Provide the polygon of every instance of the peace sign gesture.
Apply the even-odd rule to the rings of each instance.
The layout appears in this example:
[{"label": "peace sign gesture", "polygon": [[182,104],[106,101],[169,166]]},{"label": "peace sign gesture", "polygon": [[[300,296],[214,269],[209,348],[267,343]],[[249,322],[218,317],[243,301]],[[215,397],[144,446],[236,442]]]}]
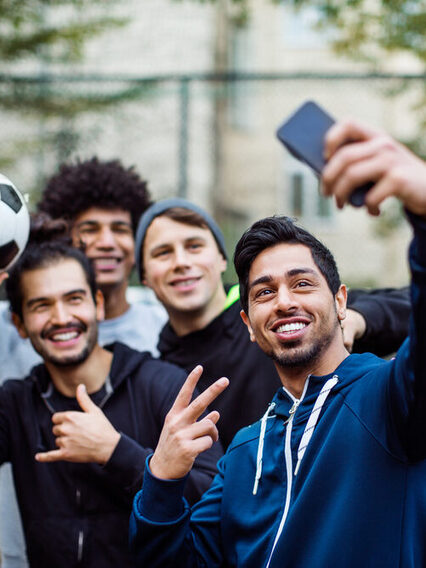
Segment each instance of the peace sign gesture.
[{"label": "peace sign gesture", "polygon": [[217,411],[212,411],[201,420],[196,421],[207,408],[225,389],[230,381],[226,378],[220,378],[191,402],[192,395],[203,371],[202,365],[198,365],[188,376],[165,420],[158,444],[150,463],[150,468],[153,475],[161,479],[178,479],[183,477],[190,471],[197,456],[202,452],[210,448],[218,438],[218,432],[216,424],[220,416]]}]

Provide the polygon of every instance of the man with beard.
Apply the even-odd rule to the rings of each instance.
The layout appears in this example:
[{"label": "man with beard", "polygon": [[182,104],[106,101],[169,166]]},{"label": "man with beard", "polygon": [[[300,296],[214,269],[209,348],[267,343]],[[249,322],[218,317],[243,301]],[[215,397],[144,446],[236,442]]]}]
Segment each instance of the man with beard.
[{"label": "man with beard", "polygon": [[[73,247],[70,239],[59,238],[60,222],[53,226],[44,224],[32,233],[27,248],[10,273],[6,288],[14,322],[21,337],[29,339],[43,361],[24,380],[7,380],[0,390],[0,463],[11,462],[18,501],[24,528],[29,564],[34,568],[83,566],[96,568],[129,567],[134,564],[128,548],[128,520],[133,496],[139,487],[146,457],[156,446],[165,417],[186,377],[181,369],[119,343],[103,348],[98,343],[97,322],[103,319],[103,297],[96,288],[95,275],[90,261],[83,252]],[[215,444],[198,463],[189,483],[187,497],[194,503],[210,484],[221,449]]]},{"label": "man with beard", "polygon": [[[129,302],[128,285],[134,262],[134,232],[140,216],[151,203],[147,182],[138,175],[134,168],[127,168],[118,160],[103,160],[94,157],[86,160],[63,163],[56,174],[49,178],[37,208],[55,219],[66,218],[70,225],[74,245],[83,249],[94,265],[97,285],[103,294],[105,318],[98,326],[99,344],[104,345],[118,341],[141,351],[149,351],[154,355],[158,355],[156,348],[159,333],[166,320],[166,313],[160,304],[149,294],[144,293],[141,301]],[[0,482],[0,527],[2,568],[26,568],[25,547],[21,523],[19,518],[11,475],[10,466],[1,467]],[[2,334],[0,345],[0,383],[7,378],[23,378],[40,359],[28,339],[21,339],[11,321],[8,302],[0,302],[0,326]]]},{"label": "man with beard", "polygon": [[[226,290],[221,278],[226,266],[226,254],[223,234],[213,219],[201,208],[186,200],[174,198],[156,202],[144,214],[140,220],[136,236],[136,263],[142,282],[150,287],[167,310],[169,321],[162,330],[158,346],[162,359],[175,364],[190,372],[198,363],[204,367],[199,387],[202,391],[219,376],[226,375],[230,380],[230,386],[212,405],[222,416],[219,428],[221,442],[226,449],[239,429],[259,419],[279,386],[280,381],[272,361],[255,344],[250,342],[245,326],[241,319],[238,285]],[[381,289],[371,291],[353,290],[349,292],[347,316],[342,324],[346,344],[355,351],[370,351],[381,356],[395,352],[408,333],[408,318],[410,306],[407,289]]]},{"label": "man with beard", "polygon": [[287,217],[270,217],[257,222],[238,241],[234,259],[241,290],[242,316],[251,337],[273,360],[282,384],[261,421],[239,431],[219,465],[219,472],[212,485],[192,511],[182,497],[185,479],[201,446],[197,415],[223,391],[228,381],[222,377],[191,403],[190,396],[201,374],[199,367],[189,376],[168,416],[158,445],[145,470],[142,490],[135,498],[131,522],[131,542],[137,554],[138,566],[162,567],[297,568],[421,567],[426,565],[426,381],[424,359],[426,348],[426,163],[387,136],[356,123],[338,123],[327,134],[326,149],[329,161],[323,172],[324,189],[342,208],[355,188],[374,180],[364,203],[370,214],[377,215],[382,202],[391,195],[400,198],[415,233],[410,248],[412,311],[410,333],[393,360],[385,361],[370,353],[350,355],[345,347],[340,323],[346,316],[346,292],[329,249]]}]

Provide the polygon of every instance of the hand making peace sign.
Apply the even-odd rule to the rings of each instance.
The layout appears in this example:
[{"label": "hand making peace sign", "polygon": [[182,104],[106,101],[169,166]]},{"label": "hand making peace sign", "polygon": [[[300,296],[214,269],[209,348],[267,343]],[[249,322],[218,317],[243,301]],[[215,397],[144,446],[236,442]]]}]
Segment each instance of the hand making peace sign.
[{"label": "hand making peace sign", "polygon": [[195,460],[198,455],[212,446],[214,442],[218,440],[218,432],[216,424],[220,416],[217,411],[212,411],[199,421],[197,420],[207,408],[225,389],[230,381],[226,378],[220,378],[191,402],[194,390],[203,372],[203,368],[199,364],[188,376],[166,418],[155,453],[150,461],[150,468],[153,475],[162,479],[178,479],[183,477],[190,471]]}]

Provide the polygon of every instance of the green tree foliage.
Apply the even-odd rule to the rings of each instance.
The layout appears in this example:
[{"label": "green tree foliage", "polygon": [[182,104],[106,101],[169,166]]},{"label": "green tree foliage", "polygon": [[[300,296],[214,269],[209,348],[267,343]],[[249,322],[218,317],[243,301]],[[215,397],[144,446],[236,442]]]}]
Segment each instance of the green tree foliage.
[{"label": "green tree foliage", "polygon": [[426,43],[425,39],[426,21],[426,5],[424,0],[292,0],[292,4],[299,9],[305,6],[314,6],[322,16],[320,25],[324,27],[329,26],[333,27],[338,33],[334,43],[336,49],[348,55],[360,57],[376,63],[384,51],[388,52],[405,51],[410,52],[426,65]]},{"label": "green tree foliage", "polygon": [[[95,90],[93,83],[74,81],[72,64],[82,61],[86,43],[105,31],[126,25],[126,19],[116,15],[121,2],[117,0],[0,0],[0,111],[5,112],[8,118],[15,117],[25,120],[25,124],[38,124],[36,139],[28,138],[19,128],[15,135],[3,140],[0,161],[1,168],[11,165],[21,156],[40,156],[50,152],[58,162],[66,159],[78,146],[83,133],[74,127],[75,118],[85,112],[100,112],[120,102],[139,98],[145,87],[135,84],[117,83],[105,85],[98,84]],[[40,167],[41,179],[43,174]]]},{"label": "green tree foliage", "polygon": [[120,26],[125,24],[125,20],[107,15],[108,11],[112,4],[111,0],[0,0],[0,64],[3,68],[6,62],[16,62],[25,58],[30,60],[38,59],[42,55],[46,56],[49,52],[49,59],[56,62],[75,61],[81,57],[84,41],[114,26]]}]

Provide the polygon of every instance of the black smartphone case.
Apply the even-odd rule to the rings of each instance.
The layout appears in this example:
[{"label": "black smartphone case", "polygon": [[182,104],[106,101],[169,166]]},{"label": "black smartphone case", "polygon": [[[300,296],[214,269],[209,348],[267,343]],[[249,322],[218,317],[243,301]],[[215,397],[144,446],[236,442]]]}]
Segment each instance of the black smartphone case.
[{"label": "black smartphone case", "polygon": [[[324,158],[324,140],[326,133],[335,121],[332,117],[313,101],[308,101],[298,108],[294,114],[281,125],[277,132],[277,136],[280,140],[294,157],[310,166],[318,176],[321,174],[326,162]],[[354,190],[349,199],[349,201],[353,206],[358,207],[363,206],[365,199],[365,195],[373,184],[369,183]]]}]

